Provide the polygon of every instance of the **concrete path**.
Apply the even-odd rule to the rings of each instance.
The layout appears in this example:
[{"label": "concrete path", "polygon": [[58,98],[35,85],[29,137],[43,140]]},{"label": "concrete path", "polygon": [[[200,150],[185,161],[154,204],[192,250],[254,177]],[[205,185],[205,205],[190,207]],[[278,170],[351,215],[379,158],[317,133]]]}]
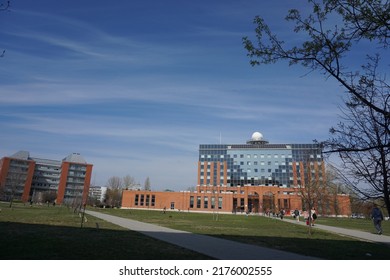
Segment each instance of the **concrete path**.
[{"label": "concrete path", "polygon": [[85,213],[92,216],[99,218],[128,229],[139,232],[148,236],[201,253],[216,259],[225,260],[312,260],[316,258],[311,257],[269,248],[261,247],[209,236],[190,233],[188,232],[171,229],[151,224],[101,213],[93,211],[86,210]]},{"label": "concrete path", "polygon": [[[316,225],[312,228],[319,228],[319,229],[328,231],[334,233],[354,238],[361,240],[372,242],[383,243],[389,245],[390,245],[390,236],[384,235],[380,235],[368,232],[366,232],[355,230],[336,227],[323,225],[319,224],[314,224]],[[307,226],[304,221],[297,222],[297,221],[290,219],[283,219],[283,221],[301,225],[303,226]],[[373,232],[374,230],[374,225],[373,227]]]}]

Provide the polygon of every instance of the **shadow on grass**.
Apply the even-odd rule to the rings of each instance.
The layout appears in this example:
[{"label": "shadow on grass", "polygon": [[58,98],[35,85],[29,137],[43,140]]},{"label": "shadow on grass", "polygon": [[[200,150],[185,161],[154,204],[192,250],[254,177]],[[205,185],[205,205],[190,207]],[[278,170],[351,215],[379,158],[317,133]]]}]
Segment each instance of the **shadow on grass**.
[{"label": "shadow on grass", "polygon": [[80,228],[61,226],[54,226],[39,224],[31,224],[11,222],[0,222],[0,259],[5,260],[179,260],[210,259],[210,257],[161,241],[152,238],[133,231],[125,230],[99,229],[89,228]]},{"label": "shadow on grass", "polygon": [[[98,229],[90,228],[80,228],[61,226],[53,226],[38,224],[30,224],[10,222],[0,222],[0,259],[7,260],[136,260],[183,260],[210,259],[210,257],[144,235],[137,232],[126,230]],[[390,259],[390,251],[387,246],[359,241],[348,241],[299,238],[266,237],[252,236],[213,235],[213,237],[238,241],[245,239],[246,243],[288,251],[317,258],[339,260]],[[166,235],[170,240],[182,239],[181,233],[164,233],[154,232],[156,238],[160,235]],[[241,259],[228,254],[222,259]],[[266,254],[262,259],[268,259]],[[206,244],[197,244],[202,247]],[[247,259],[253,259],[249,255]]]},{"label": "shadow on grass", "polygon": [[315,258],[333,260],[390,260],[390,251],[387,245],[355,240],[341,240],[319,239],[315,238],[315,234],[312,238],[307,236],[300,238],[273,237],[261,236],[247,236],[217,235],[213,235],[213,236],[246,243],[261,246],[271,247],[280,250],[284,250],[303,255],[309,255]]}]

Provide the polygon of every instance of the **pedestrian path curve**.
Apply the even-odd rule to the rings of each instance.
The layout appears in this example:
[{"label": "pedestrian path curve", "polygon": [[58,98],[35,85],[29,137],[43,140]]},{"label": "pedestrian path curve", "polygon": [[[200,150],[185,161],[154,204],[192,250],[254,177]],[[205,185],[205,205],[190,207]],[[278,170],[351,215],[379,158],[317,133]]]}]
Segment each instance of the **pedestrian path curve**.
[{"label": "pedestrian path curve", "polygon": [[129,219],[87,210],[84,212],[87,214],[131,230],[136,231],[148,236],[188,249],[198,252],[216,259],[225,260],[312,260],[317,259],[312,257],[259,246],[251,245],[229,240],[177,230],[137,221]]}]

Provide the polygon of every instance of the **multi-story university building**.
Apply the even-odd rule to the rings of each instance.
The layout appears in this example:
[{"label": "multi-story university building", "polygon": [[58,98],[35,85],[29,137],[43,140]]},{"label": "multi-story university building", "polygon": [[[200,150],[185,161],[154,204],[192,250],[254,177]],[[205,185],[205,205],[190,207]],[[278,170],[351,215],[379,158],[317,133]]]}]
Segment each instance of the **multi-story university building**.
[{"label": "multi-story university building", "polygon": [[79,203],[86,202],[88,195],[92,170],[92,165],[87,163],[81,155],[77,153],[73,153],[61,160],[44,159],[31,157],[28,151],[20,151],[9,157],[3,157],[0,161],[0,199],[4,200],[19,199],[24,202],[41,200],[44,195],[49,193],[54,194],[56,204],[68,203],[72,204],[78,199]]},{"label": "multi-story university building", "polygon": [[[199,151],[198,174],[198,186],[277,186],[281,187],[304,186],[306,179],[310,177],[308,170],[313,171],[318,180],[322,180],[325,175],[325,167],[322,158],[322,150],[320,144],[269,144],[259,132],[255,132],[250,140],[246,144],[216,145],[200,145]],[[311,169],[305,168],[308,162],[314,167]]]},{"label": "multi-story university building", "polygon": [[261,133],[255,132],[246,144],[208,144],[199,146],[198,173],[196,191],[168,192],[154,192],[129,190],[123,192],[122,207],[128,208],[171,209],[190,211],[208,211],[235,212],[239,211],[253,213],[278,212],[283,208],[287,213],[293,209],[305,210],[305,200],[303,194],[314,184],[323,186],[321,198],[315,201],[315,206],[320,214],[327,215],[350,215],[350,201],[348,195],[331,193],[326,190],[326,170],[322,155],[322,148],[320,144],[271,144],[263,138]]}]

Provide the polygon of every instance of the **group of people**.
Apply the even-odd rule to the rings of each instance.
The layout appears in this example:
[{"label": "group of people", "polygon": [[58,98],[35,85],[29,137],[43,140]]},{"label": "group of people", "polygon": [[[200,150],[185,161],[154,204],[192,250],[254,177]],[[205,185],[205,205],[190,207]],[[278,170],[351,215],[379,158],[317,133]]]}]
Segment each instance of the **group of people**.
[{"label": "group of people", "polygon": [[[384,218],[382,212],[376,204],[375,204],[372,210],[371,215],[371,219],[373,220],[374,226],[377,231],[378,234],[381,235],[383,231],[382,230],[382,222]],[[317,217],[317,216],[315,208],[312,208],[309,212],[309,213],[306,219],[306,224],[310,226],[310,221],[313,227],[316,221]],[[300,220],[299,221],[301,214],[299,210],[295,209],[293,212],[293,216],[296,220],[298,223]]]},{"label": "group of people", "polygon": [[[315,208],[312,208],[309,212],[309,213],[305,219],[306,220],[306,224],[309,225],[311,221],[311,224],[313,227],[317,218],[317,216]],[[298,223],[300,220],[301,212],[297,209],[296,208],[293,212],[293,216],[296,220]]]}]

